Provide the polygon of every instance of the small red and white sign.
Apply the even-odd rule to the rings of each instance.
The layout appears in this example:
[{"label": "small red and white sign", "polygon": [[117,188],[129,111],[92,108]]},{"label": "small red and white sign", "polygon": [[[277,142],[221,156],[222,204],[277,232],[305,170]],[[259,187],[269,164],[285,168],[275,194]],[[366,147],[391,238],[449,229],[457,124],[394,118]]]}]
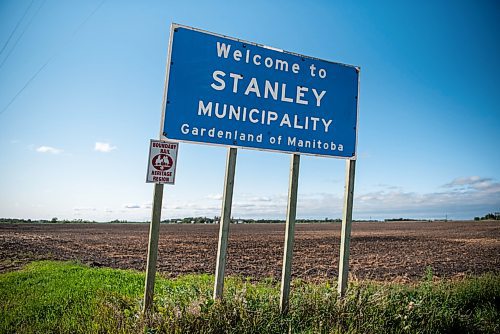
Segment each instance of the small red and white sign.
[{"label": "small red and white sign", "polygon": [[148,183],[173,184],[175,183],[175,175],[177,155],[179,144],[180,143],[155,140],[150,140],[150,150],[148,164],[148,169],[146,181]]}]

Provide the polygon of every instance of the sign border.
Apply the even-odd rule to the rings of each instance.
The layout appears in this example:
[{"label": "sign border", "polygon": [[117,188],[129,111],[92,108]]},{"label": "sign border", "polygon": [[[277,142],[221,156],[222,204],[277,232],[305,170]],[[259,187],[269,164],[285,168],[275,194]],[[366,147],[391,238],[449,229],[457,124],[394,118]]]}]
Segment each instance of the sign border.
[{"label": "sign border", "polygon": [[[170,34],[167,55],[166,72],[163,101],[163,105],[160,128],[160,140],[169,140],[197,144],[224,147],[230,147],[275,153],[294,154],[332,158],[346,160],[357,160],[359,113],[360,74],[361,68],[358,66],[335,62],[292,52],[266,45],[248,41],[225,35],[208,31],[201,29],[172,22],[170,28]],[[312,153],[295,151],[267,149],[235,145],[230,145],[195,141],[183,139],[171,139],[165,136],[164,131],[165,116],[168,94],[168,89],[172,50],[174,30],[178,28],[182,28],[187,29],[201,33],[207,34],[232,40],[236,42],[243,43],[283,53],[291,55],[329,63],[354,68],[358,74],[358,89],[356,105],[356,121],[355,144],[355,151],[353,157],[348,157],[329,155],[316,154]]]}]

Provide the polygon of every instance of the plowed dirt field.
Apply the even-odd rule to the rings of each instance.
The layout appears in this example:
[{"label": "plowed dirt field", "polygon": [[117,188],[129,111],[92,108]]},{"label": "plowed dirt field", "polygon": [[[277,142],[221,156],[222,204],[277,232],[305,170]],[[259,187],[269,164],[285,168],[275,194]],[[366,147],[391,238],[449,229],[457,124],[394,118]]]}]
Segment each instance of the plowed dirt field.
[{"label": "plowed dirt field", "polygon": [[[436,277],[452,277],[489,272],[500,273],[500,222],[487,221],[477,222],[416,222],[354,223],[352,230],[350,265],[351,273],[355,278],[383,281],[411,281],[419,279],[423,276],[427,267],[431,267]],[[34,260],[48,259],[57,260],[76,260],[94,266],[145,270],[149,224],[0,224],[0,272],[12,271]],[[284,237],[284,224],[239,224],[230,226],[227,268],[226,275],[236,275],[258,279],[270,276],[280,280]],[[215,269],[219,225],[171,225],[161,224],[157,271],[167,276],[191,273],[214,273]],[[340,224],[297,224],[296,230],[292,276],[310,281],[337,279],[340,241]]]}]

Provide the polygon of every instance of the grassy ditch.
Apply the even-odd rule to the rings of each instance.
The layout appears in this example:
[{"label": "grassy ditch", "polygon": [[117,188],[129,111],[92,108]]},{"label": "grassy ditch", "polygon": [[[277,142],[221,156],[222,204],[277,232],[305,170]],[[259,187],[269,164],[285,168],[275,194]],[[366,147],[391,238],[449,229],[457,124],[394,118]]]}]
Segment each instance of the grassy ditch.
[{"label": "grassy ditch", "polygon": [[170,280],[158,277],[155,289],[155,311],[148,318],[140,314],[144,275],[136,272],[101,268],[90,268],[79,264],[43,261],[32,263],[23,270],[0,275],[0,333],[500,333],[500,275],[487,275],[455,281],[435,281],[429,271],[419,284],[407,285],[353,282],[345,299],[338,301],[335,284],[311,284],[298,281],[293,282],[289,314],[283,317],[279,312],[279,284],[270,280],[255,284],[236,278],[229,278],[226,283],[225,298],[220,303],[211,300],[213,277],[208,275],[189,275]]}]

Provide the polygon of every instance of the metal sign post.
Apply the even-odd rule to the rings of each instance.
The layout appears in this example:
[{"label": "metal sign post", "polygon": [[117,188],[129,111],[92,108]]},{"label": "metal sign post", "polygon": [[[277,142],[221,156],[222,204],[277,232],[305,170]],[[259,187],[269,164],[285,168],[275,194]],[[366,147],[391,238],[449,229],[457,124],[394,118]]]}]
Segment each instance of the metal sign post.
[{"label": "metal sign post", "polygon": [[224,187],[219,234],[217,258],[215,277],[215,281],[213,299],[219,299],[223,296],[224,278],[227,254],[227,246],[229,226],[231,218],[231,212],[233,192],[235,171],[237,153],[237,149],[233,147],[229,147],[227,154],[226,169]]},{"label": "metal sign post", "polygon": [[150,311],[153,303],[154,285],[155,279],[158,248],[159,231],[161,216],[161,212],[163,193],[163,184],[155,184],[154,191],[154,195],[152,211],[152,220],[150,226],[148,250],[147,265],[145,284],[144,305],[144,312]]},{"label": "metal sign post", "polygon": [[346,160],[346,180],[344,200],[343,215],[341,233],[341,240],[339,266],[338,287],[338,293],[342,299],[345,295],[347,285],[349,265],[350,242],[352,219],[353,200],[354,188],[355,170],[356,160]]},{"label": "metal sign post", "polygon": [[150,225],[147,264],[145,284],[144,303],[144,312],[150,311],[152,306],[154,287],[157,259],[158,248],[159,230],[161,218],[161,214],[163,194],[163,184],[175,184],[175,174],[178,148],[180,144],[173,142],[155,140],[151,140],[146,181],[148,183],[155,183],[153,199],[152,218]]},{"label": "metal sign post", "polygon": [[290,282],[291,278],[291,270],[293,253],[294,237],[296,214],[299,170],[300,160],[300,155],[294,153],[291,157],[290,173],[288,202],[286,222],[285,240],[284,249],[282,275],[280,301],[280,311],[283,313],[287,313],[289,304]]}]

